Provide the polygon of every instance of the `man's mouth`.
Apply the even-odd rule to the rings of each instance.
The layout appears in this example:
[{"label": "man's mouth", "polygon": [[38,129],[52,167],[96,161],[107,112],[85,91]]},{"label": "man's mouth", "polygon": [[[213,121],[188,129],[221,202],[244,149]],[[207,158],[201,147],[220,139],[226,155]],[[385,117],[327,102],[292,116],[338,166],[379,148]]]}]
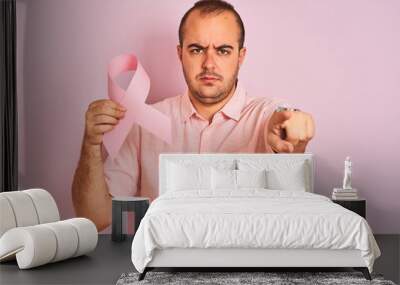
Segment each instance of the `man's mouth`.
[{"label": "man's mouth", "polygon": [[201,80],[216,80],[219,78],[207,76],[203,76],[205,77],[200,77]]},{"label": "man's mouth", "polygon": [[201,77],[200,80],[204,82],[213,82],[218,80],[219,79],[215,77],[205,76],[203,77]]}]

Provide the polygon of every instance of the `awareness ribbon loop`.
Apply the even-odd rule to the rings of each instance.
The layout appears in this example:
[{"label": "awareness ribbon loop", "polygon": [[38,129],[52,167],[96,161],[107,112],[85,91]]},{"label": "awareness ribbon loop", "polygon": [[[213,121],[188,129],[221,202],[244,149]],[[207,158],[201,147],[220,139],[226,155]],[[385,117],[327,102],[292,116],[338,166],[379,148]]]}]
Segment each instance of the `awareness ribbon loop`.
[{"label": "awareness ribbon loop", "polygon": [[[146,104],[145,102],[150,90],[150,80],[146,72],[134,54],[123,54],[112,59],[108,67],[108,95],[110,99],[120,104],[126,108],[125,117],[120,120],[114,129],[104,134],[103,143],[107,151],[111,158],[115,158],[129,133],[134,123],[136,123],[164,141],[170,144],[172,139],[171,132],[171,122],[169,117],[151,106]],[[135,71],[135,72],[125,92],[114,80],[120,74],[128,71]]]}]

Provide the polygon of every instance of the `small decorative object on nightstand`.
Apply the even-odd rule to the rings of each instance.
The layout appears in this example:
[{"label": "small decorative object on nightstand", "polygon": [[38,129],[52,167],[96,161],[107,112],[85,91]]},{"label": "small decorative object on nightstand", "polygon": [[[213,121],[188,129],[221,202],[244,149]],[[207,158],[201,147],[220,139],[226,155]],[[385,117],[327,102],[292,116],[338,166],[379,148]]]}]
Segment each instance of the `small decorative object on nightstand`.
[{"label": "small decorative object on nightstand", "polygon": [[347,209],[352,211],[356,213],[364,218],[366,218],[366,201],[367,200],[358,198],[359,199],[347,200],[332,199],[333,202],[338,204]]},{"label": "small decorative object on nightstand", "polygon": [[332,199],[341,200],[358,200],[358,193],[357,189],[353,188],[351,184],[352,180],[352,164],[351,160],[349,156],[347,156],[345,161],[344,164],[344,175],[342,188],[334,188],[333,191],[332,195]]},{"label": "small decorative object on nightstand", "polygon": [[149,198],[143,197],[114,197],[112,200],[112,241],[123,241],[126,237],[123,232],[123,217],[122,219],[123,212],[135,212],[135,231],[138,229],[139,225],[147,210],[149,206]]}]

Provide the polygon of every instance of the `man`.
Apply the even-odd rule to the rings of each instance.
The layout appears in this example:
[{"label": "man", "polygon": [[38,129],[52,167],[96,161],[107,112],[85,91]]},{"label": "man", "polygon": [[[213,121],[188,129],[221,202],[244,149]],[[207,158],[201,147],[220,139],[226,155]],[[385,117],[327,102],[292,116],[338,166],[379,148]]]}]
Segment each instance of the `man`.
[{"label": "man", "polygon": [[182,18],[179,30],[179,43],[177,51],[183,70],[188,89],[183,95],[168,98],[152,106],[171,118],[173,143],[168,144],[135,124],[116,158],[112,160],[102,155],[102,144],[103,134],[111,130],[124,116],[125,108],[110,100],[99,100],[90,104],[86,114],[86,122],[80,160],[73,180],[72,195],[75,209],[78,216],[83,216],[92,220],[101,231],[111,223],[111,196],[124,195],[146,196],[153,200],[158,194],[158,157],[160,153],[171,152],[190,152],[194,153],[215,152],[233,153],[238,152],[304,152],[308,142],[314,135],[314,122],[309,114],[299,111],[276,112],[279,103],[263,97],[249,97],[239,83],[237,78],[239,69],[245,58],[246,50],[244,46],[244,27],[240,17],[231,5],[223,1],[214,1],[206,0],[197,2]]}]

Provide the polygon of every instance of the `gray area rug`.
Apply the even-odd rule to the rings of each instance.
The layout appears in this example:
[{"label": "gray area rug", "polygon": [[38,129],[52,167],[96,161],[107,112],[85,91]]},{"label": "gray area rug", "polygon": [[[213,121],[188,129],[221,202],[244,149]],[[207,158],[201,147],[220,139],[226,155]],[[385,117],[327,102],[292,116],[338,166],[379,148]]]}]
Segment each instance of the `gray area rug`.
[{"label": "gray area rug", "polygon": [[138,273],[123,273],[116,284],[121,285],[146,284],[155,284],[159,285],[168,284],[176,285],[191,284],[211,284],[215,285],[220,284],[226,285],[237,284],[266,284],[270,285],[319,284],[339,285],[352,284],[364,284],[395,285],[393,281],[386,280],[380,275],[372,274],[373,281],[366,280],[361,272],[161,272],[151,271],[146,274],[145,280],[138,281]]}]

